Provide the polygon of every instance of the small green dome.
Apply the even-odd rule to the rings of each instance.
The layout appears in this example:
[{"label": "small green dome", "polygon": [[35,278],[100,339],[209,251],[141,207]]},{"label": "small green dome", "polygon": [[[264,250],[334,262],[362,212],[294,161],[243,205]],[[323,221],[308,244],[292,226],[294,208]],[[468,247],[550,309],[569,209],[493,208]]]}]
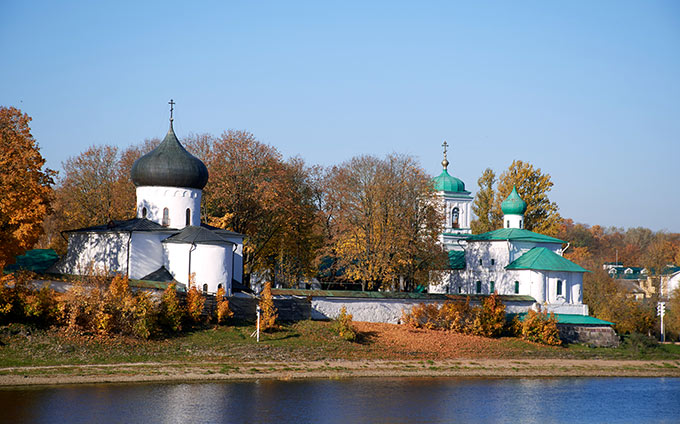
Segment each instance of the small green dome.
[{"label": "small green dome", "polygon": [[527,208],[527,204],[518,194],[515,186],[513,186],[513,190],[503,203],[502,201],[501,208],[504,214],[509,215],[523,215]]},{"label": "small green dome", "polygon": [[435,190],[439,191],[459,193],[462,192],[466,192],[464,183],[459,179],[450,175],[447,170],[448,169],[443,169],[442,173],[438,176],[433,179],[434,185]]}]

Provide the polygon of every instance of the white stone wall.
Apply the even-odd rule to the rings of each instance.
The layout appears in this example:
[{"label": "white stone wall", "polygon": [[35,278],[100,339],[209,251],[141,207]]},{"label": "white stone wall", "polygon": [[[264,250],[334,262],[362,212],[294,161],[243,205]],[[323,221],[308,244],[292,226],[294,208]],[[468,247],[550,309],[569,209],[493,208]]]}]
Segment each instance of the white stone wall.
[{"label": "white stone wall", "polygon": [[[408,299],[366,299],[344,298],[315,298],[312,298],[312,319],[316,320],[333,319],[338,317],[343,306],[345,306],[347,313],[352,315],[354,321],[389,323],[396,324],[401,323],[401,319],[404,311],[410,311],[412,307],[421,303],[436,303],[441,304],[445,302],[430,300],[427,301]],[[531,305],[529,302],[506,302],[506,313],[514,313],[527,312]],[[476,305],[473,301],[470,305]]]},{"label": "white stone wall", "polygon": [[524,219],[523,215],[507,214],[503,216],[503,228],[512,228],[523,229]]},{"label": "white stone wall", "polygon": [[165,264],[164,253],[161,243],[162,240],[170,236],[172,233],[144,232],[133,232],[131,247],[129,277],[133,279],[139,279],[157,270]]},{"label": "white stone wall", "polygon": [[[183,229],[186,225],[186,209],[190,210],[190,225],[196,226],[200,225],[200,210],[202,191],[199,189],[156,186],[141,186],[136,188],[137,202],[137,218],[145,218],[162,225],[164,208],[168,208],[169,214],[169,228]],[[146,216],[144,216],[144,209],[146,209]]]},{"label": "white stone wall", "polygon": [[90,272],[127,272],[128,244],[130,237],[129,233],[70,233],[67,253],[55,267],[58,273],[81,275]]}]

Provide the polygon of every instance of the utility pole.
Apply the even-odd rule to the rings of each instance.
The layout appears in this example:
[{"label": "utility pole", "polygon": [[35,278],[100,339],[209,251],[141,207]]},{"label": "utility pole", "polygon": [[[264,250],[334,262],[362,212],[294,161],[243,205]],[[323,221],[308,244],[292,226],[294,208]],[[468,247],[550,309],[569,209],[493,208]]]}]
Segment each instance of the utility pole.
[{"label": "utility pole", "polygon": [[665,342],[664,319],[665,313],[665,306],[666,306],[665,302],[658,302],[657,305],[657,314],[660,318],[660,322],[661,340],[662,343]]}]

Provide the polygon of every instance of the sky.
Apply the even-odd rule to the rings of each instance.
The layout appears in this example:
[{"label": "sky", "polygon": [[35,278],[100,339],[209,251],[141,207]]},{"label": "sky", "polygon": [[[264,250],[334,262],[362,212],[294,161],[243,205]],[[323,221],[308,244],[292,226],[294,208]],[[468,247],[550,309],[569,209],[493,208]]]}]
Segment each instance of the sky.
[{"label": "sky", "polygon": [[174,128],[180,138],[192,133],[220,134],[227,129],[247,130],[288,157],[301,156],[308,164],[335,165],[358,155],[385,155],[394,152],[413,155],[433,177],[441,172],[442,141],[449,142],[449,172],[463,180],[474,195],[478,179],[487,167],[501,174],[516,158],[530,163],[552,177],[551,199],[557,203],[562,216],[584,224],[680,232],[680,1],[591,1],[377,2],[359,1],[156,2],[0,1],[0,105],[17,107],[32,117],[31,128],[49,168],[60,170],[62,162],[96,144],[114,144],[123,148],[153,137],[162,138],[167,130],[170,98],[176,102]]}]

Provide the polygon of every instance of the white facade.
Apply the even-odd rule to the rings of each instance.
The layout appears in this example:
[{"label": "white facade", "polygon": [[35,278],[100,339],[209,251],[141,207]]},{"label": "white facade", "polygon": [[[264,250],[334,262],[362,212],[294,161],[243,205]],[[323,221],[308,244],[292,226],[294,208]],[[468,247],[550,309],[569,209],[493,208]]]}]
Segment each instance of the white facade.
[{"label": "white facade", "polygon": [[461,235],[471,234],[470,222],[472,213],[471,208],[471,204],[473,199],[470,195],[462,194],[454,194],[441,191],[436,193],[439,199],[446,218],[444,231],[440,236],[440,242],[444,245],[447,250],[461,250],[463,244]]},{"label": "white facade", "polygon": [[157,186],[141,186],[136,188],[137,202],[137,217],[148,219],[165,227],[181,229],[188,225],[192,225],[196,226],[200,225],[200,210],[202,190],[189,188]]},{"label": "white facade", "polygon": [[220,287],[224,288],[229,295],[231,291],[231,277],[234,273],[233,248],[232,244],[219,245],[203,244],[194,245],[185,243],[163,243],[169,271],[177,281],[189,287],[189,278],[192,273],[199,290],[215,294]]},{"label": "white facade", "polygon": [[524,224],[524,222],[523,215],[509,214],[505,214],[503,219],[504,227],[505,228],[517,228],[522,229]]}]

